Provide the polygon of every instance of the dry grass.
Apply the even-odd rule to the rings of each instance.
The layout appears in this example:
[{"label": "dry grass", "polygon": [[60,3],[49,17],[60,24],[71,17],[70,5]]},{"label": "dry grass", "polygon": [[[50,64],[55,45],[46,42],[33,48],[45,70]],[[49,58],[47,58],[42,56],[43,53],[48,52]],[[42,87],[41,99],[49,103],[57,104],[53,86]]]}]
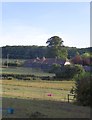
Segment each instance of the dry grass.
[{"label": "dry grass", "polygon": [[16,86],[20,86],[24,87],[22,86],[27,87],[31,87],[44,88],[53,88],[57,89],[70,90],[73,85],[74,87],[74,82],[72,81],[44,81],[46,80],[42,81],[41,80],[37,81],[23,81],[19,80],[21,81],[17,80],[3,80],[3,82],[0,81],[0,85],[2,83],[4,85],[10,85],[14,86],[12,85]]},{"label": "dry grass", "polygon": [[[74,82],[72,81],[27,81],[9,80],[4,80],[1,82],[0,80],[0,84],[2,84],[3,98],[3,117],[7,118],[29,118],[33,117],[42,118],[79,118],[89,118],[90,116],[90,108],[88,107],[84,107],[75,105],[71,103],[67,103],[67,98],[64,102],[64,99],[72,86],[74,86]],[[7,114],[7,108],[10,107],[14,108],[14,114]],[[48,93],[52,93],[52,95],[51,97],[47,96]]]},{"label": "dry grass", "polygon": [[[10,80],[3,80],[2,84],[3,88],[2,91],[3,89],[3,96],[24,98],[26,99],[26,98],[28,99],[32,98],[30,99],[36,98],[44,100],[57,100],[55,101],[67,100],[67,95],[70,90],[73,85],[74,87],[74,82],[72,81],[64,81],[60,82],[62,81],[55,82],[57,81],[51,82],[53,81],[32,81],[28,82],[30,81],[26,81]],[[46,94],[50,93],[53,95],[50,97]]]}]

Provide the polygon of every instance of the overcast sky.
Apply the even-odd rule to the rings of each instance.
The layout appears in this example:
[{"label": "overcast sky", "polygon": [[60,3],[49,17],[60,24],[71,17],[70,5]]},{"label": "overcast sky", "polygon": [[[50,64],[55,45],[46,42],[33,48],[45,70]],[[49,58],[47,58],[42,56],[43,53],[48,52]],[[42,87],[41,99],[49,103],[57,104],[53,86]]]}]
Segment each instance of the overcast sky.
[{"label": "overcast sky", "polygon": [[62,38],[65,46],[75,47],[79,48],[90,47],[90,3],[88,2],[12,2],[14,3],[6,2],[8,3],[4,2],[6,3],[2,3],[2,34],[0,42],[0,46],[11,45],[44,45],[42,46],[46,45],[46,43],[47,39],[55,35],[56,35]]}]

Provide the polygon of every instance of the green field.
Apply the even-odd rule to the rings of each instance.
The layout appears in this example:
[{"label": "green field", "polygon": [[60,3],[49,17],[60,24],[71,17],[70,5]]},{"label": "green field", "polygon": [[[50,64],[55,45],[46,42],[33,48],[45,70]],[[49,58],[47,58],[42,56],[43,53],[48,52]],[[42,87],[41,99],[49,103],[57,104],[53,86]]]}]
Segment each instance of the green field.
[{"label": "green field", "polygon": [[[35,68],[37,69],[33,69],[29,67],[7,67],[9,68],[6,67],[4,68],[0,68],[0,73],[9,74],[29,74],[37,76],[51,76],[49,77],[55,76],[55,74],[51,74],[51,73],[44,72],[40,69]],[[17,60],[22,63],[22,62],[26,61],[23,59],[9,59],[8,63],[9,62],[13,62]],[[2,60],[2,64],[6,61],[7,61],[7,59],[0,59],[0,65]],[[3,66],[4,65],[2,65],[2,66]]]},{"label": "green field", "polygon": [[28,75],[29,74],[39,76],[51,76],[51,77],[55,75],[53,74],[44,72],[38,69],[34,69],[25,67],[11,67],[7,68],[0,68],[0,73],[3,72],[1,73],[8,74],[27,74]]},{"label": "green field", "polygon": [[[14,114],[7,114],[7,112],[5,109],[3,112],[3,117],[18,118],[16,117],[21,118],[27,117],[29,118],[33,117],[50,118],[85,118],[85,117],[89,118],[90,116],[90,109],[91,108],[87,107],[78,106],[72,103],[72,100],[69,104],[67,101],[67,95],[69,92],[72,86],[74,86],[74,82],[72,81],[41,81],[43,80],[37,81],[30,81],[8,80],[4,80],[0,83],[2,83],[3,99],[3,108],[13,107],[15,111]],[[50,93],[53,95],[51,97],[47,94]]]},{"label": "green field", "polygon": [[[62,81],[54,80],[53,82],[53,79],[48,81],[39,79],[34,80],[32,79],[28,80],[30,81],[18,80],[12,77],[12,80],[7,80],[7,78],[3,80],[0,80],[0,96],[1,94],[3,98],[2,101],[3,112],[2,116],[5,118],[37,118],[61,118],[89,118],[90,116],[90,108],[88,107],[79,106],[73,103],[74,99],[69,102],[71,103],[68,103],[67,96],[73,86],[75,86],[75,85],[74,81],[68,81],[64,80]],[[42,71],[38,69],[27,68],[21,67],[10,67],[6,68],[0,68],[0,73],[7,74],[19,74],[26,75],[45,76],[49,76],[51,77],[55,75],[53,74],[47,73]],[[8,108],[10,107],[14,108],[14,114],[8,114],[7,112],[7,108]],[[48,96],[48,92],[52,94],[52,96]],[[14,61],[13,59],[12,61]],[[2,87],[2,91],[1,89]]]}]

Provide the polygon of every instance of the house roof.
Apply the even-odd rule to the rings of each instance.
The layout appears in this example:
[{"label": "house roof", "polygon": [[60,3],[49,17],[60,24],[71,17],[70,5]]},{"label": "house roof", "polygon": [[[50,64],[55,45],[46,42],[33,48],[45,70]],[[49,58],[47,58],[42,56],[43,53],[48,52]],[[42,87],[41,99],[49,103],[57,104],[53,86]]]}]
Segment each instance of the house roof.
[{"label": "house roof", "polygon": [[43,59],[44,58],[40,59],[31,59],[25,62],[29,64],[36,63],[47,64],[51,64],[55,63],[60,64],[64,64],[66,60],[59,59],[51,58],[47,58]]}]

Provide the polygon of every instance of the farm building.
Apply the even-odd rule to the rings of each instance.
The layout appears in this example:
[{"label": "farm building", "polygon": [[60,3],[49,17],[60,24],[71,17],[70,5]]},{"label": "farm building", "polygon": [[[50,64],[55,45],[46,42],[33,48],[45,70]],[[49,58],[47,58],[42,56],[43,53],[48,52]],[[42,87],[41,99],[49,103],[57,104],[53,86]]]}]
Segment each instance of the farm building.
[{"label": "farm building", "polygon": [[41,59],[37,57],[36,59],[32,59],[25,61],[24,66],[25,67],[38,68],[40,68],[44,70],[49,70],[50,68],[53,64],[57,64],[64,65],[66,61],[66,60],[59,59],[53,58],[44,58],[46,57],[41,58]]}]

